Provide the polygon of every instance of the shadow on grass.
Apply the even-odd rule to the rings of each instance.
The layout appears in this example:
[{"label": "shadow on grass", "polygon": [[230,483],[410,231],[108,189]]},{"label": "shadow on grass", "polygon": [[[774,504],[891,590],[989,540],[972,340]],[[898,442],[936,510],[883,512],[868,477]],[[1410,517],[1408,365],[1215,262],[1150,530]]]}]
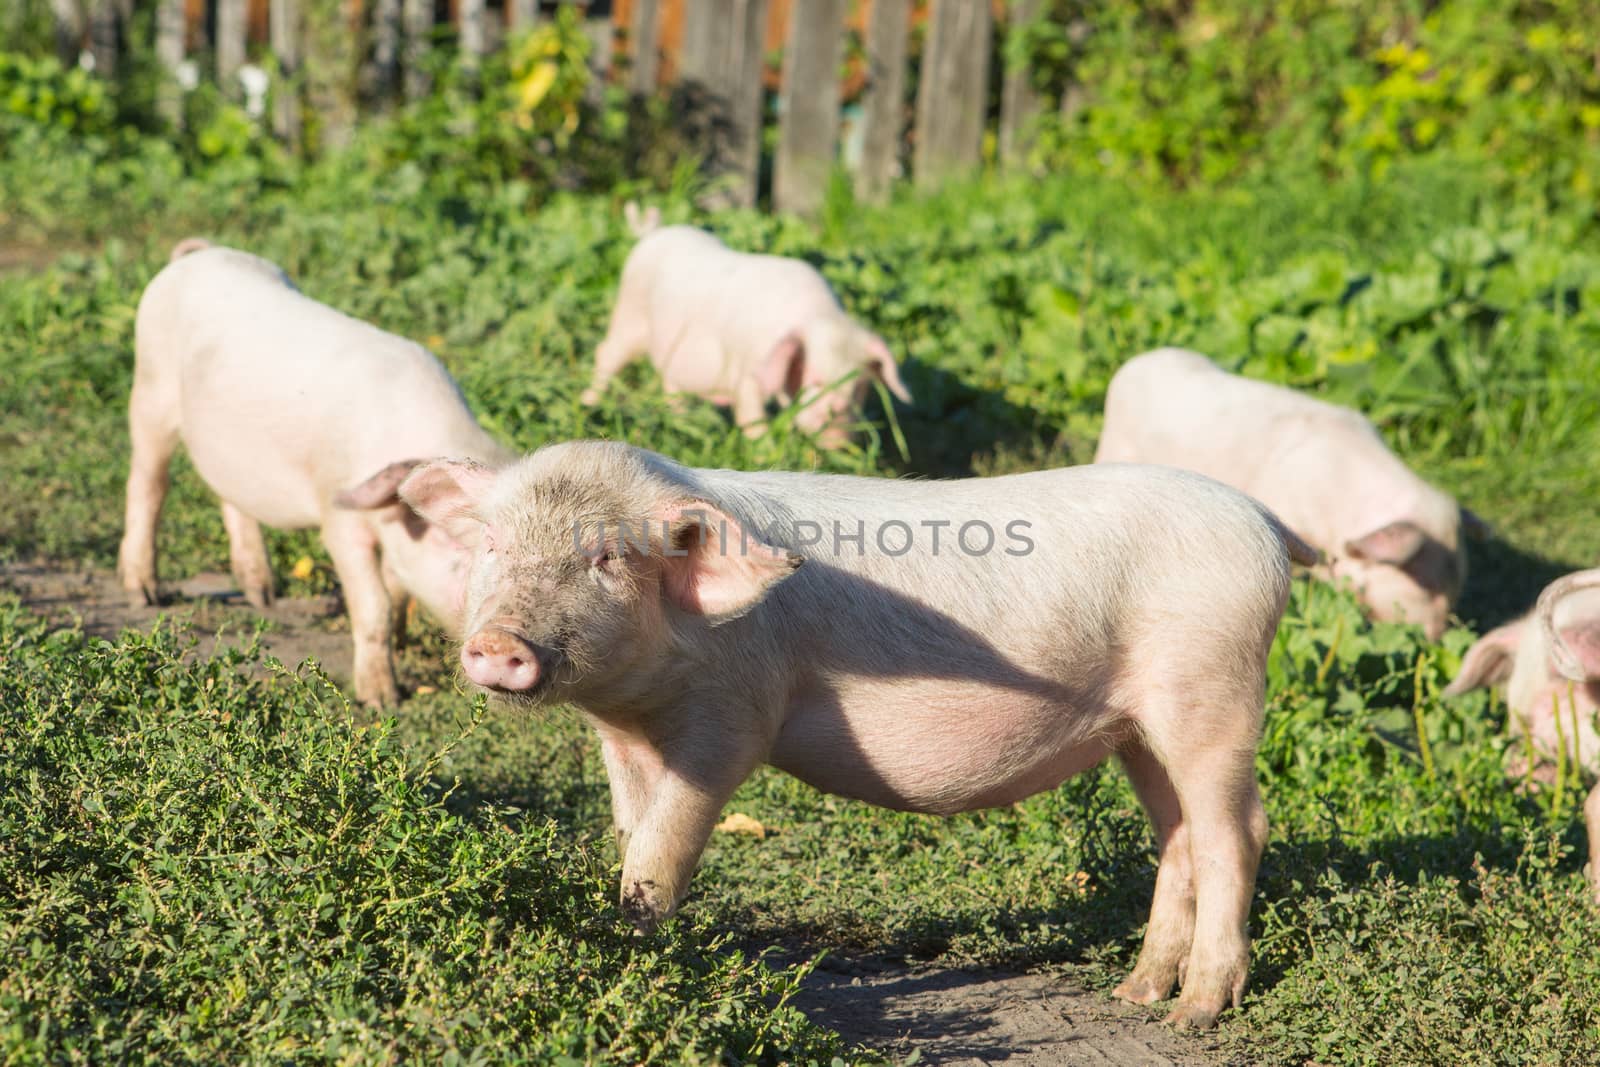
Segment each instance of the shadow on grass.
[{"label": "shadow on grass", "polygon": [[1554,560],[1534,552],[1526,551],[1498,536],[1484,541],[1469,543],[1467,548],[1469,564],[1467,582],[1455,613],[1481,633],[1521,615],[1532,608],[1539,594],[1550,582],[1563,575],[1593,564]]}]

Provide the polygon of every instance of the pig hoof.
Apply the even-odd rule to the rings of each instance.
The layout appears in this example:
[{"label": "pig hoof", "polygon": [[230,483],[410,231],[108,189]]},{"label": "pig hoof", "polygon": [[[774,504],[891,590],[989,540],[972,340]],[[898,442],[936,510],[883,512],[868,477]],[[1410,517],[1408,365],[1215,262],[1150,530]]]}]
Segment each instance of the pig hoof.
[{"label": "pig hoof", "polygon": [[1170,983],[1164,988],[1155,982],[1137,975],[1132,975],[1113,990],[1113,996],[1127,1002],[1142,1005],[1148,1005],[1164,999],[1171,989]]},{"label": "pig hoof", "polygon": [[270,585],[262,585],[258,586],[244,585],[242,590],[247,602],[258,610],[265,610],[273,603],[274,595]]},{"label": "pig hoof", "polygon": [[1164,1024],[1180,1029],[1210,1029],[1214,1027],[1221,1009],[1197,1004],[1186,1004],[1181,1001],[1178,1005],[1164,1020]]},{"label": "pig hoof", "polygon": [[390,707],[400,703],[400,695],[397,683],[391,678],[377,683],[357,684],[356,693],[358,702],[369,707],[378,708]]},{"label": "pig hoof", "polygon": [[651,934],[665,917],[666,909],[657,884],[649,880],[634,880],[622,893],[620,905],[624,915],[640,934]]},{"label": "pig hoof", "polygon": [[580,402],[583,406],[590,407],[596,406],[600,400],[600,391],[592,387],[585,390],[580,397]]}]

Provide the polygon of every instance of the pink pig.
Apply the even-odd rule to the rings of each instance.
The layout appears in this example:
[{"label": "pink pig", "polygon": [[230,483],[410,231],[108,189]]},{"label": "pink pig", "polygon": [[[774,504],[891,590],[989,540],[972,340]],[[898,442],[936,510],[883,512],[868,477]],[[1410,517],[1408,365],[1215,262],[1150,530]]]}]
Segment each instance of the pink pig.
[{"label": "pink pig", "polygon": [[453,632],[460,612],[465,552],[397,499],[395,489],[420,456],[449,454],[500,461],[511,455],[478,426],[447,370],[421,346],[342,314],[299,293],[276,264],[192,237],[175,247],[171,262],[147,286],[136,315],[134,383],[128,409],[132,449],[118,570],[124,587],[135,602],[157,603],[156,527],[168,484],[168,463],[181,440],[201,477],[220,497],[234,575],[249,603],[263,608],[273,597],[273,580],[260,523],[283,528],[319,527],[339,577],[351,620],[356,697],[366,703],[393,703],[399,697],[390,654],[395,616],[410,593]]},{"label": "pink pig", "polygon": [[1248,970],[1248,909],[1267,826],[1252,762],[1262,722],[1266,660],[1288,592],[1290,553],[1307,562],[1312,554],[1254,500],[1198,474],[1158,467],[1091,466],[951,483],[687,468],[651,452],[616,443],[551,444],[505,469],[442,460],[413,472],[400,495],[474,553],[467,584],[461,664],[469,680],[516,704],[573,702],[601,736],[622,863],[621,906],[636,927],[648,932],[677,909],[722,806],[760,763],[771,763],[821,789],[892,808],[941,814],[1012,804],[1116,755],[1155,825],[1160,857],[1150,921],[1137,965],[1116,995],[1148,1004],[1183,986],[1172,1021],[1206,1027],[1243,993]]},{"label": "pink pig", "polygon": [[1432,640],[1441,635],[1466,576],[1466,553],[1461,534],[1482,538],[1488,531],[1482,520],[1412,472],[1390,451],[1368,419],[1358,413],[1282,387],[1225,373],[1202,354],[1168,347],[1140,355],[1123,364],[1109,386],[1096,462],[1167,463],[1204,473],[1258,498],[1325,558],[1314,570],[1324,580],[1350,582],[1374,618],[1419,623]]},{"label": "pink pig", "polygon": [[[596,405],[613,375],[647,352],[669,393],[692,393],[733,408],[735,421],[752,436],[761,433],[768,399],[807,404],[794,421],[826,447],[840,447],[875,375],[901,402],[912,402],[885,341],[848,317],[822,275],[806,262],[790,258],[734,252],[706,231],[684,226],[658,228],[659,214],[654,208],[642,215],[631,202],[626,215],[639,241],[627,259],[609,328],[597,351],[593,378],[581,401]],[[841,379],[854,372],[855,380],[836,388]]]},{"label": "pink pig", "polygon": [[[1542,592],[1533,611],[1486,634],[1466,653],[1459,674],[1444,691],[1449,696],[1504,682],[1513,734],[1528,737],[1539,756],[1550,760],[1564,747],[1571,765],[1600,775],[1600,732],[1596,732],[1600,708],[1600,572],[1599,568],[1572,573],[1554,581]],[[1584,808],[1589,841],[1589,874],[1596,902],[1600,904],[1600,784],[1589,792]]]}]

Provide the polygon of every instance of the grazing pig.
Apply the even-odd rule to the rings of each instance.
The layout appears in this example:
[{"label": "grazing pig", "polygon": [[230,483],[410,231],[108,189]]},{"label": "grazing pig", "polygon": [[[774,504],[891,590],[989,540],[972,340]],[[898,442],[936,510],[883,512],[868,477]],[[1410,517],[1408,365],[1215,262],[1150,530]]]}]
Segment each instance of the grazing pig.
[{"label": "grazing pig", "polygon": [[[1527,736],[1539,757],[1553,758],[1564,749],[1570,765],[1600,775],[1600,640],[1600,572],[1599,568],[1570,574],[1554,581],[1542,592],[1533,611],[1484,635],[1465,655],[1459,674],[1444,691],[1449,696],[1504,682],[1513,734]],[[1600,904],[1600,787],[1598,783],[1588,795],[1584,808],[1589,841],[1589,874],[1596,902]]]},{"label": "grazing pig", "polygon": [[1175,465],[1204,473],[1258,498],[1324,557],[1314,570],[1324,580],[1350,582],[1374,618],[1419,623],[1431,640],[1440,637],[1466,576],[1466,552],[1460,534],[1482,537],[1488,532],[1481,520],[1414,474],[1388,449],[1370,422],[1359,413],[1302,395],[1290,389],[1227,374],[1199,353],[1166,347],[1133,358],[1120,369],[1110,383],[1096,462],[1137,462]]},{"label": "grazing pig", "polygon": [[[838,447],[848,439],[848,428],[875,375],[903,402],[912,402],[889,349],[880,337],[849,319],[819,271],[798,259],[733,252],[709,232],[685,226],[657,228],[659,215],[653,208],[641,218],[636,205],[628,204],[628,219],[640,240],[627,259],[607,334],[597,350],[593,380],[581,400],[595,405],[612,377],[642,353],[648,353],[669,393],[691,392],[733,409],[735,421],[751,435],[760,434],[769,398],[807,404],[794,421],[826,447]],[[833,389],[845,375],[860,371],[852,383]]]},{"label": "grazing pig", "polygon": [[254,256],[191,238],[175,247],[172,261],[149,284],[139,304],[135,327],[136,362],[129,414],[132,450],[118,571],[134,602],[157,603],[155,531],[167,487],[169,460],[181,439],[202,479],[220,496],[234,575],[249,603],[263,608],[273,596],[273,579],[259,523],[285,528],[319,526],[339,576],[353,629],[355,694],[366,703],[391,703],[399,697],[390,654],[395,618],[409,592],[453,632],[458,622],[465,551],[399,501],[394,491],[419,456],[456,455],[501,462],[511,456],[477,425],[447,370],[424,349],[299,294],[277,265]]},{"label": "grazing pig", "polygon": [[461,664],[471,682],[514,703],[574,702],[601,737],[622,860],[621,909],[646,932],[676,910],[722,806],[760,763],[771,763],[821,789],[895,809],[944,814],[1013,803],[1117,755],[1155,826],[1160,858],[1151,916],[1138,964],[1117,995],[1150,1004],[1184,983],[1172,1021],[1204,1026],[1241,997],[1248,970],[1248,906],[1267,827],[1252,763],[1263,715],[1265,661],[1287,596],[1290,550],[1309,561],[1311,552],[1245,495],[1190,472],[1142,466],[1088,467],[946,483],[692,469],[622,443],[577,442],[549,446],[504,469],[442,460],[411,473],[399,492],[420,514],[475,550],[467,585]]}]

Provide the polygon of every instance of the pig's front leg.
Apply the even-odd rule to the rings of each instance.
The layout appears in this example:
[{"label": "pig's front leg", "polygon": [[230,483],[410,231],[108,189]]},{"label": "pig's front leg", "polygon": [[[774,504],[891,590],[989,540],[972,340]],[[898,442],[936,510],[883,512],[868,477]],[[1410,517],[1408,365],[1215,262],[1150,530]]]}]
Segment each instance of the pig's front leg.
[{"label": "pig's front leg", "polygon": [[616,729],[597,721],[595,725],[601,740],[601,749],[610,788],[615,836],[619,858],[626,860],[631,835],[642,818],[659,784],[663,768],[660,754],[648,741],[637,734]]},{"label": "pig's front leg", "polygon": [[322,536],[338,575],[350,621],[354,648],[353,676],[357,700],[365,704],[383,706],[399,703],[399,692],[393,669],[391,637],[392,618],[390,601],[381,572],[376,537],[360,512],[329,512],[322,528]]},{"label": "pig's front leg", "polygon": [[759,384],[753,376],[746,375],[738,382],[733,406],[734,422],[749,438],[760,438],[766,431],[766,400],[761,391]]},{"label": "pig's front leg", "polygon": [[688,729],[674,732],[659,748],[661,768],[640,818],[629,835],[624,857],[620,897],[623,913],[640,932],[648,933],[673,914],[681,901],[714,826],[733,793],[761,762],[765,748],[753,735],[738,733],[726,718],[704,716]]},{"label": "pig's front leg", "polygon": [[1588,874],[1593,890],[1595,903],[1600,906],[1600,783],[1597,783],[1588,796],[1584,807],[1584,811],[1589,847]]}]

